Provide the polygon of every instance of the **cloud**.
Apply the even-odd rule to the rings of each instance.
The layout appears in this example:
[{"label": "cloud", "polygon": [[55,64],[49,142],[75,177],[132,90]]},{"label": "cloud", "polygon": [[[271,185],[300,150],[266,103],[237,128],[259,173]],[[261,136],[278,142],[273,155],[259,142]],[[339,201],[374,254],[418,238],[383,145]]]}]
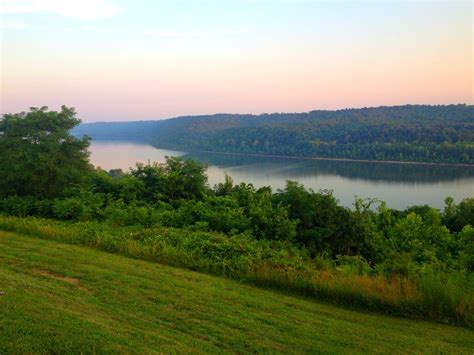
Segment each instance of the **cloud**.
[{"label": "cloud", "polygon": [[213,31],[165,31],[158,29],[153,28],[149,28],[144,31],[145,35],[159,38],[168,39],[189,39],[208,38],[212,37],[213,38],[222,37],[237,36],[243,34],[248,31],[244,29],[217,29]]},{"label": "cloud", "polygon": [[12,20],[4,19],[0,22],[0,29],[3,30],[23,30],[27,28],[28,26],[25,22],[16,20]]},{"label": "cloud", "polygon": [[119,8],[108,0],[2,0],[0,10],[1,13],[23,13],[46,12],[52,12],[64,16],[86,19],[92,19],[100,17],[113,16],[119,14]]}]

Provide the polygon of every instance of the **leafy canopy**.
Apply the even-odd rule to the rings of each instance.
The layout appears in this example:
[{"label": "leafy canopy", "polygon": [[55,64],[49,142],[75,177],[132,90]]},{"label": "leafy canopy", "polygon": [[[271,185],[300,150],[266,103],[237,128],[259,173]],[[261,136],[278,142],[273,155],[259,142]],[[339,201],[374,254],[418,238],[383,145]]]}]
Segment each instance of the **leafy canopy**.
[{"label": "leafy canopy", "polygon": [[65,189],[82,183],[86,173],[90,170],[87,149],[89,145],[89,138],[77,138],[71,135],[68,131],[80,123],[73,108],[62,106],[60,111],[51,111],[45,106],[40,108],[30,108],[30,111],[13,114],[5,114],[0,120],[0,188],[0,197],[15,195],[21,196],[52,197],[61,195]]}]

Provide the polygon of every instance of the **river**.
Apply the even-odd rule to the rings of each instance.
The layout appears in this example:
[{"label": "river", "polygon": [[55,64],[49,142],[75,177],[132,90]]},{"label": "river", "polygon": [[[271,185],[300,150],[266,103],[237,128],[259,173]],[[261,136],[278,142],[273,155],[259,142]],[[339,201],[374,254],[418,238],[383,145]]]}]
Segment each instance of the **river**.
[{"label": "river", "polygon": [[294,180],[313,190],[330,189],[341,204],[351,207],[356,196],[364,198],[375,197],[387,202],[389,207],[402,209],[408,206],[426,204],[438,208],[443,208],[446,196],[452,196],[457,202],[466,197],[474,197],[474,167],[376,163],[322,160],[314,160],[240,156],[203,153],[190,153],[153,148],[149,145],[131,142],[103,141],[93,141],[90,148],[92,163],[106,170],[118,168],[126,170],[134,166],[136,162],[165,162],[165,156],[180,156],[196,160],[208,166],[207,172],[210,186],[223,181],[226,172],[232,177],[235,183],[246,182],[258,187],[269,186],[275,190],[284,188],[287,180]]}]

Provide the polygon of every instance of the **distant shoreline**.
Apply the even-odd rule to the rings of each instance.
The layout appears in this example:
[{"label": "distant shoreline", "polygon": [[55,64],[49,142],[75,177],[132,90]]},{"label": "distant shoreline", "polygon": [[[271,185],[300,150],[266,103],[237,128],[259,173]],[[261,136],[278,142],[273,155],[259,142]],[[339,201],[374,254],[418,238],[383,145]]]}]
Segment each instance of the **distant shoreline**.
[{"label": "distant shoreline", "polygon": [[343,158],[317,157],[286,156],[282,155],[274,155],[251,153],[238,153],[224,152],[201,150],[191,150],[180,148],[172,147],[161,147],[151,144],[154,147],[158,149],[166,149],[182,151],[189,153],[200,153],[224,155],[244,156],[253,157],[278,158],[293,159],[315,160],[320,161],[333,161],[348,162],[371,163],[400,164],[414,165],[431,166],[439,166],[462,167],[474,168],[474,164],[456,163],[441,163],[427,162],[405,161],[383,160],[373,160],[363,159]]}]

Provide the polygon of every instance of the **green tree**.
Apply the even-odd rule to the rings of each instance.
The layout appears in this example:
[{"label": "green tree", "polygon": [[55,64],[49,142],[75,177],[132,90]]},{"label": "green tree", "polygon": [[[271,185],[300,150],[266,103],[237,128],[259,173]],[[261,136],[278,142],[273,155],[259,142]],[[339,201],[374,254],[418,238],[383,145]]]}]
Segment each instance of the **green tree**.
[{"label": "green tree", "polygon": [[276,204],[281,203],[282,206],[288,206],[288,215],[291,220],[299,220],[297,227],[297,241],[308,248],[312,255],[316,255],[322,253],[328,253],[335,257],[337,254],[348,255],[354,255],[362,249],[364,236],[362,226],[355,220],[354,216],[349,210],[338,205],[336,198],[332,195],[332,191],[322,190],[317,193],[312,190],[306,190],[303,185],[293,181],[287,181],[286,189],[274,195],[273,199]]},{"label": "green tree", "polygon": [[452,197],[445,198],[445,206],[443,214],[443,222],[450,230],[454,232],[458,232],[462,230],[464,226],[469,225],[474,226],[474,198],[466,198],[461,201],[457,206]]},{"label": "green tree", "polygon": [[208,187],[207,184],[206,166],[192,160],[187,160],[177,157],[166,157],[166,163],[163,167],[167,177],[165,187],[165,194],[170,200],[187,199],[201,199],[205,194]]},{"label": "green tree", "polygon": [[144,185],[146,198],[151,202],[155,202],[159,200],[168,202],[181,200],[194,199],[202,199],[208,189],[207,182],[207,177],[205,174],[206,167],[199,163],[191,160],[187,160],[177,157],[166,157],[166,163],[162,164],[155,163],[146,165],[142,164],[137,164],[130,174],[142,181]]},{"label": "green tree", "polygon": [[5,114],[0,120],[0,197],[15,195],[21,196],[52,197],[61,195],[67,187],[81,185],[90,169],[87,149],[89,145],[89,138],[76,138],[68,132],[81,121],[75,117],[76,113],[74,109],[62,106],[60,111],[48,111],[48,107],[31,108],[29,112],[24,112],[13,114]]}]

